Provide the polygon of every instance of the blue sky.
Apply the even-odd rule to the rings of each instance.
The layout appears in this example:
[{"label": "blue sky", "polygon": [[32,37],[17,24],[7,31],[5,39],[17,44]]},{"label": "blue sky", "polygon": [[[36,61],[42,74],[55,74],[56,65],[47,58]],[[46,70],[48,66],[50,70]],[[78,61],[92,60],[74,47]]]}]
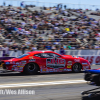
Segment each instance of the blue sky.
[{"label": "blue sky", "polygon": [[[67,6],[75,8],[75,7],[79,7],[83,8],[81,7],[85,8],[89,7],[91,8],[95,7],[93,8],[97,7],[95,8],[99,7],[100,8],[99,6],[93,6],[91,7],[88,5],[100,5],[100,0],[54,0],[56,1],[52,0],[22,0],[24,1],[32,1],[45,2],[52,2],[50,3],[43,3],[29,2],[25,2],[25,4],[33,4],[41,6],[44,5],[50,6],[57,5],[53,3],[65,3],[63,4],[67,3],[65,4],[69,3],[71,3],[67,5]],[[20,2],[21,0],[13,1],[15,0],[10,1],[12,0],[9,1],[5,0],[7,5],[10,4],[14,4],[12,5],[19,6],[20,4]],[[2,5],[4,0],[0,0],[1,1],[0,4]],[[82,5],[83,4],[89,4],[87,5]],[[77,5],[72,5],[74,4],[79,4]],[[79,5],[80,3],[81,5]]]}]

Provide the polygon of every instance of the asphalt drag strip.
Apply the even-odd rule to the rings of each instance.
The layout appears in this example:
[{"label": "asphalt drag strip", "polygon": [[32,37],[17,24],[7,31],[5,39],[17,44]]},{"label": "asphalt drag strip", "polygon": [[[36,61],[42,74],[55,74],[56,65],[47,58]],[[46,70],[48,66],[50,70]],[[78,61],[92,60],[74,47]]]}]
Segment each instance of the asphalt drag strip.
[{"label": "asphalt drag strip", "polygon": [[38,86],[44,86],[53,85],[57,85],[70,84],[77,84],[86,83],[86,81],[82,80],[65,80],[63,81],[57,81],[43,82],[39,82],[31,83],[33,82],[29,83],[24,83],[10,84],[0,84],[0,88],[16,88],[23,87],[27,87],[32,86],[30,87],[35,86],[35,87]]}]

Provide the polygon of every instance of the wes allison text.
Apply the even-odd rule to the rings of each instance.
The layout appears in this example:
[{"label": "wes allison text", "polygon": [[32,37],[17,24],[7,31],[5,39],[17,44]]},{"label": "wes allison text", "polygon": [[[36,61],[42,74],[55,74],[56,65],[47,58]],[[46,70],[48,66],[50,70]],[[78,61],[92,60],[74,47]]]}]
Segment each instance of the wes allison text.
[{"label": "wes allison text", "polygon": [[35,91],[33,90],[20,89],[16,90],[10,89],[1,89],[0,91],[0,95],[34,95],[35,93]]}]

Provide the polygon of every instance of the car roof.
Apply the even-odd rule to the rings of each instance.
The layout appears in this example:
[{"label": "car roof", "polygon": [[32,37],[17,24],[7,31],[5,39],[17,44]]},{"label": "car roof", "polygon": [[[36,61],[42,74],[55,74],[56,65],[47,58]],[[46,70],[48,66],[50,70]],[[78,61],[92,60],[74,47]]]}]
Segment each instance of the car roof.
[{"label": "car roof", "polygon": [[44,53],[54,53],[56,52],[45,50],[43,51],[36,51],[28,52],[28,54],[32,54],[33,56],[33,54]]}]

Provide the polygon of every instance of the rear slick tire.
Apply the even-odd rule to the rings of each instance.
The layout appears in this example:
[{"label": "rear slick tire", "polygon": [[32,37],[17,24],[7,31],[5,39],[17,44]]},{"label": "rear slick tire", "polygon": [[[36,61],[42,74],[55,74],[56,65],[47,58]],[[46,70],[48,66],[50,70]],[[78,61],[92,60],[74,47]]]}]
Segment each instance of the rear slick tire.
[{"label": "rear slick tire", "polygon": [[29,63],[25,66],[24,71],[24,73],[30,75],[32,75],[37,74],[38,70],[38,66],[34,63]]}]

